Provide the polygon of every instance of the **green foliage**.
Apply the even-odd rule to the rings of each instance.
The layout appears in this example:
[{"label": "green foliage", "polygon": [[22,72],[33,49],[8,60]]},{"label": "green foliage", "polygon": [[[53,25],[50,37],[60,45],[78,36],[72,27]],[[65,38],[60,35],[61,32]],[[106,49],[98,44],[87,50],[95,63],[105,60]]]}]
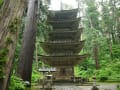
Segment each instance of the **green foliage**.
[{"label": "green foliage", "polygon": [[[84,37],[86,40],[86,42],[84,48],[83,53],[89,53],[91,54],[90,58],[88,58],[76,68],[76,72],[75,72],[77,76],[87,77],[91,79],[95,74],[96,76],[98,81],[120,81],[120,72],[119,74],[120,66],[120,43],[116,43],[118,44],[114,43],[120,41],[119,36],[119,21],[116,19],[119,18],[119,8],[116,8],[114,4],[117,3],[118,3],[119,0],[115,2],[115,0],[112,2],[108,0],[104,1],[105,0],[102,0],[98,3],[97,4],[95,0],[87,0],[84,2],[86,5],[86,14],[83,20],[84,28],[85,26],[84,33]],[[93,50],[95,44],[98,48],[98,56],[97,56],[100,68],[96,73],[95,66],[94,54]],[[99,5],[101,7],[101,11],[98,10]]]},{"label": "green foliage", "polygon": [[34,82],[34,83],[39,81],[42,77],[41,73],[37,70],[33,69],[32,74],[32,82]]},{"label": "green foliage", "polygon": [[9,90],[25,90],[25,85],[24,81],[16,76],[12,75],[14,76],[11,76],[11,78]]},{"label": "green foliage", "polygon": [[120,67],[120,60],[119,62],[120,59],[114,59],[112,62],[110,59],[109,63],[107,62],[103,62],[104,64],[105,65],[101,66],[100,70],[97,71],[93,68],[89,66],[88,65],[89,69],[86,70],[85,71],[83,66],[77,66],[77,68],[75,68],[77,71],[77,75],[83,77],[85,77],[91,79],[95,74],[96,76],[98,81],[103,81],[101,82],[106,81],[120,81],[120,71],[119,73]]},{"label": "green foliage", "polygon": [[75,66],[74,69],[75,76],[79,76],[80,74],[80,70],[78,66]]},{"label": "green foliage", "polygon": [[102,69],[99,71],[99,75],[96,77],[100,80],[99,81],[105,82],[104,81],[108,80],[108,77],[111,72],[110,72],[106,70]]},{"label": "green foliage", "polygon": [[0,55],[0,60],[3,60],[1,59],[7,55],[9,50],[7,48],[3,48],[2,50],[1,48]]},{"label": "green foliage", "polygon": [[9,34],[11,33],[14,34],[15,34],[17,29],[18,29],[19,20],[15,18],[10,24],[9,27],[10,32],[7,36],[6,36],[4,48],[3,46],[2,49],[0,51],[0,78],[4,78],[4,70],[5,72],[4,68],[8,57],[9,49],[7,48],[8,46],[9,45],[13,43],[12,37],[13,36]]},{"label": "green foliage", "polygon": [[5,42],[7,46],[8,45],[13,43],[13,41],[11,37],[7,37]]},{"label": "green foliage", "polygon": [[4,77],[3,69],[2,71],[0,68],[0,79],[3,79]]},{"label": "green foliage", "polygon": [[114,59],[116,60],[109,62],[111,63],[105,63],[107,64],[106,67],[100,69],[98,73],[98,79],[102,78],[100,77],[105,77],[109,79],[107,80],[120,81],[120,72],[119,71],[120,67],[120,63],[119,59]]},{"label": "green foliage", "polygon": [[33,63],[32,76],[32,82],[35,83],[39,81],[41,78],[42,80],[42,75],[38,70],[38,68],[36,68],[36,62]]},{"label": "green foliage", "polygon": [[20,24],[20,20],[16,18],[10,23],[9,28],[11,34],[15,34],[17,31]]},{"label": "green foliage", "polygon": [[116,44],[118,45],[113,45],[112,50],[113,59],[114,58],[119,58],[120,60],[120,44]]},{"label": "green foliage", "polygon": [[99,81],[103,82],[108,80],[108,77],[104,76],[101,76],[99,80]]},{"label": "green foliage", "polygon": [[3,78],[4,78],[4,67],[6,63],[7,59],[7,55],[9,51],[7,48],[3,48],[2,50],[1,48],[0,55],[0,79]]},{"label": "green foliage", "polygon": [[0,0],[0,9],[2,5],[4,0]]},{"label": "green foliage", "polygon": [[48,15],[48,6],[44,5],[41,5],[40,10],[43,14],[44,12],[44,15]]},{"label": "green foliage", "polygon": [[41,5],[40,10],[40,18],[39,16],[40,21],[39,21],[38,25],[37,38],[38,36],[41,40],[42,41],[46,40],[48,37],[48,32],[52,30],[52,29],[51,25],[48,25],[47,22],[48,8],[47,6]]}]

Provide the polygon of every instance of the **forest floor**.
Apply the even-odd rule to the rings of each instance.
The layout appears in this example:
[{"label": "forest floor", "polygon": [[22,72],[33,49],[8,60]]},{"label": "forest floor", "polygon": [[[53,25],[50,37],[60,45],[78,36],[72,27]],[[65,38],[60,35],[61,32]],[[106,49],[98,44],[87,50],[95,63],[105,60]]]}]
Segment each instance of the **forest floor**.
[{"label": "forest floor", "polygon": [[[73,85],[56,85],[54,86],[55,90],[91,90],[92,86],[93,85],[83,85],[79,86]],[[119,84],[112,84],[104,83],[100,83],[96,86],[100,89],[98,90],[117,90],[117,85]]]},{"label": "forest floor", "polygon": [[[53,85],[52,89],[53,88],[52,90],[91,90],[92,86],[93,85],[83,85],[85,84],[81,85],[69,84],[55,84],[57,85]],[[117,85],[120,85],[120,83],[98,83],[97,86],[99,89],[100,90],[117,90]],[[43,90],[39,88],[41,88],[41,86],[37,86],[35,87],[36,89],[34,90]]]}]

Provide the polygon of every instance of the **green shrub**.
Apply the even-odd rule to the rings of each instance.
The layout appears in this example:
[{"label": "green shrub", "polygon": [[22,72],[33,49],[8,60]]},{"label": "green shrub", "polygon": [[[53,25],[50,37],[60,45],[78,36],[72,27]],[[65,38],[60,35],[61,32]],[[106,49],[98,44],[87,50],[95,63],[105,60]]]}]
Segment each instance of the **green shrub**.
[{"label": "green shrub", "polygon": [[4,74],[2,69],[0,69],[0,79],[3,79],[4,78]]},{"label": "green shrub", "polygon": [[109,77],[103,76],[101,78],[100,76],[100,81],[103,82],[109,79],[107,78]]},{"label": "green shrub", "polygon": [[12,44],[13,42],[12,38],[11,37],[7,37],[6,40],[6,45]]},{"label": "green shrub", "polygon": [[[35,83],[39,81],[42,77],[42,74],[38,71],[34,69],[33,68],[32,75],[32,82]],[[34,65],[34,67],[35,67],[35,66]]]},{"label": "green shrub", "polygon": [[25,85],[24,81],[16,76],[12,75],[14,76],[11,76],[11,78],[9,90],[25,90]]},{"label": "green shrub", "polygon": [[113,59],[114,58],[120,58],[120,45],[119,44],[117,45],[113,45],[112,50]]},{"label": "green shrub", "polygon": [[3,2],[3,0],[0,0],[0,8],[2,6]]},{"label": "green shrub", "polygon": [[4,78],[4,67],[6,63],[7,57],[7,55],[9,51],[7,48],[4,48],[0,50],[0,79]]},{"label": "green shrub", "polygon": [[2,48],[4,49],[0,50],[0,56],[1,58],[7,55],[7,54],[9,50],[6,48]]},{"label": "green shrub", "polygon": [[16,18],[9,24],[9,30],[11,34],[15,34],[17,31],[18,27],[20,24],[20,20]]}]

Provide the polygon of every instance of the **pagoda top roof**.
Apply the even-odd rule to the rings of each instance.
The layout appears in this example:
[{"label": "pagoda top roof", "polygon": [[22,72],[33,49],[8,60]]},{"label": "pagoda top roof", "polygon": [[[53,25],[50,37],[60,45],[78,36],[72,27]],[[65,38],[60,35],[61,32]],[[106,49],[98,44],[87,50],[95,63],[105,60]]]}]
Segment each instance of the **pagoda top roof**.
[{"label": "pagoda top roof", "polygon": [[48,19],[49,20],[55,20],[68,19],[76,18],[77,16],[78,8],[74,9],[68,10],[63,10],[55,11],[49,10]]},{"label": "pagoda top roof", "polygon": [[65,65],[69,66],[73,66],[81,63],[88,55],[89,54],[85,54],[83,55],[78,55],[64,56],[46,56],[42,55],[40,56],[42,60],[45,64],[48,64],[52,66],[67,66]]}]

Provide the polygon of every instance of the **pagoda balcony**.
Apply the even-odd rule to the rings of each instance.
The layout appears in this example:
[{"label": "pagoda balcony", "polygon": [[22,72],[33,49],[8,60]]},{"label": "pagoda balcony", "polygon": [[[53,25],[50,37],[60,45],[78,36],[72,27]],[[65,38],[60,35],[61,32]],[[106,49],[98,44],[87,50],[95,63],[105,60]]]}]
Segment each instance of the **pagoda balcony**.
[{"label": "pagoda balcony", "polygon": [[72,19],[77,17],[78,7],[77,9],[65,10],[55,11],[49,10],[48,19],[49,20],[59,20]]},{"label": "pagoda balcony", "polygon": [[40,57],[42,61],[46,64],[50,65],[51,66],[73,66],[81,63],[84,59],[88,57],[88,55],[86,54],[84,55],[78,55],[64,56],[66,55],[62,56],[47,56],[41,55]]},{"label": "pagoda balcony", "polygon": [[62,41],[58,42],[59,41],[55,42],[41,42],[41,44],[40,44],[43,49],[47,54],[53,53],[56,52],[54,53],[60,52],[61,53],[68,52],[72,51],[70,52],[79,53],[80,52],[84,45],[84,41],[85,43],[84,39],[83,41],[75,42],[62,42],[64,41],[60,42]]},{"label": "pagoda balcony", "polygon": [[51,20],[47,22],[51,25],[52,25],[53,29],[78,29],[80,20],[82,19],[80,18],[74,18],[76,19],[63,20]]}]

